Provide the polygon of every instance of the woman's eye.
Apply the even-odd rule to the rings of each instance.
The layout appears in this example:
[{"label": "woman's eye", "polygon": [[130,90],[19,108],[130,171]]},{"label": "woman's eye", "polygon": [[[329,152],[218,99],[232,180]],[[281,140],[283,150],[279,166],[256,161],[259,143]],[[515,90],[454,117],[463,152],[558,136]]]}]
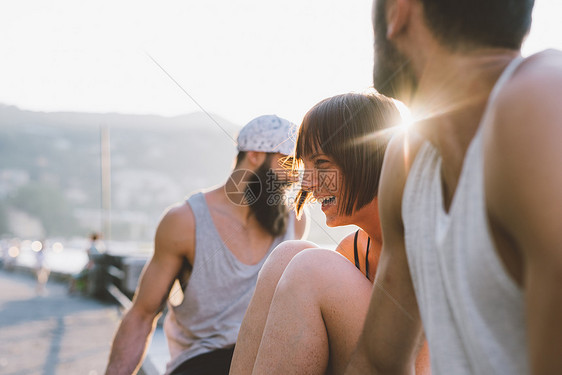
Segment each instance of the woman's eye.
[{"label": "woman's eye", "polygon": [[327,160],[320,159],[315,161],[315,167],[318,168],[326,168],[330,166],[330,162]]}]

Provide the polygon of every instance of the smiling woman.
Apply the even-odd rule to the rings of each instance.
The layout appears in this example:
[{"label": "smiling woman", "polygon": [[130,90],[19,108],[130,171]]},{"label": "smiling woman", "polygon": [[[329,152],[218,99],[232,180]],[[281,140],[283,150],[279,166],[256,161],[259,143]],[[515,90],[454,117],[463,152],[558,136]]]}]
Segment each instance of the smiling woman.
[{"label": "smiling woman", "polygon": [[378,189],[378,182],[386,145],[391,133],[384,131],[400,123],[399,111],[392,100],[374,92],[365,94],[352,93],[335,96],[324,100],[314,106],[305,116],[299,131],[295,151],[296,168],[304,164],[304,175],[301,192],[297,196],[297,213],[301,214],[304,204],[313,197],[317,200],[322,199],[322,208],[325,213],[331,206],[336,214],[342,218],[339,224],[331,223],[327,215],[328,226],[355,224],[349,222],[349,216],[375,199]]},{"label": "smiling woman", "polygon": [[[391,99],[374,92],[343,94],[326,99],[315,105],[305,116],[297,137],[294,169],[304,168],[302,186],[297,198],[296,210],[300,213],[308,202],[315,200],[321,202],[328,226],[356,225],[362,229],[345,238],[334,251],[321,249],[308,241],[287,241],[277,247],[268,259],[260,274],[255,292],[242,324],[234,355],[230,374],[342,373],[358,338],[366,313],[381,250],[382,240],[378,211],[378,186],[385,149],[394,125],[400,124],[399,111]],[[422,352],[418,361],[419,374],[429,369],[427,352]]]}]

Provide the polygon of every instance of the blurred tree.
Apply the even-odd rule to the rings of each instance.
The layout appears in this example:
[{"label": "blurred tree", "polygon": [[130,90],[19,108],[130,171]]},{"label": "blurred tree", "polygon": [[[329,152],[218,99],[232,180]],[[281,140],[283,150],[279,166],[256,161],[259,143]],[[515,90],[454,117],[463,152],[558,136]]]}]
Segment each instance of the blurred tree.
[{"label": "blurred tree", "polygon": [[59,235],[66,236],[80,233],[80,229],[76,222],[72,212],[72,208],[67,201],[60,189],[45,183],[32,182],[19,188],[8,202],[14,207],[38,218],[42,223],[47,236],[55,236]]},{"label": "blurred tree", "polygon": [[6,203],[2,200],[0,200],[0,235],[10,234],[8,222]]}]

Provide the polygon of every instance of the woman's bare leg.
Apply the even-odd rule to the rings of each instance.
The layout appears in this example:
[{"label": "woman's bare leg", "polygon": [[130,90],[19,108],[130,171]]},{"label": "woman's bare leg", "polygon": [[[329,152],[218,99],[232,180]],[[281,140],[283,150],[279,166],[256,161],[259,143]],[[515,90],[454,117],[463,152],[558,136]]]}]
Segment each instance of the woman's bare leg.
[{"label": "woman's bare leg", "polygon": [[331,250],[311,249],[302,252],[295,256],[288,265],[277,286],[270,308],[254,367],[254,374],[309,374],[342,373],[359,338],[368,308],[372,285],[363,274],[356,269],[354,265],[341,255]]},{"label": "woman's bare leg", "polygon": [[302,250],[317,247],[314,243],[306,241],[286,241],[277,246],[266,261],[259,274],[258,280],[255,291],[242,323],[235,349],[231,365],[230,374],[234,375],[251,374],[260,344],[263,332],[273,296],[279,280],[285,269],[293,257]]}]

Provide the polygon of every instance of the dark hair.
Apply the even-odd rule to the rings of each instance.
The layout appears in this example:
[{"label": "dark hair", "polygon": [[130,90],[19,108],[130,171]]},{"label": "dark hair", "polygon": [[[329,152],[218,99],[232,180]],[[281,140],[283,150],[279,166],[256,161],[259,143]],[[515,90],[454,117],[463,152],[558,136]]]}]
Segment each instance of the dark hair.
[{"label": "dark hair", "polygon": [[494,47],[514,49],[520,49],[522,43],[530,28],[534,0],[421,0],[424,8],[425,19],[429,28],[440,42],[452,50],[469,50],[475,47]]},{"label": "dark hair", "polygon": [[[351,215],[355,209],[360,209],[373,200],[378,192],[378,185],[386,146],[390,137],[390,132],[379,132],[382,130],[398,124],[400,115],[395,103],[389,98],[377,93],[348,93],[323,100],[314,106],[305,116],[299,130],[295,150],[295,160],[294,167],[298,168],[304,158],[320,150],[334,161],[341,170],[343,183],[342,189],[346,199],[338,203],[338,210],[340,214]],[[310,192],[302,190],[296,196],[295,205],[297,215],[301,215],[303,206],[310,198]]]},{"label": "dark hair", "polygon": [[250,210],[262,228],[274,237],[284,234],[287,229],[289,210],[282,197],[288,184],[280,182],[275,172],[271,167],[271,161],[273,157],[274,153],[267,153],[264,162],[255,170],[247,184],[245,191],[245,196],[246,200],[249,204]]},{"label": "dark hair", "polygon": [[243,160],[244,160],[246,156],[246,152],[244,151],[238,151],[238,153],[236,157],[236,160],[235,167],[238,167]]}]

